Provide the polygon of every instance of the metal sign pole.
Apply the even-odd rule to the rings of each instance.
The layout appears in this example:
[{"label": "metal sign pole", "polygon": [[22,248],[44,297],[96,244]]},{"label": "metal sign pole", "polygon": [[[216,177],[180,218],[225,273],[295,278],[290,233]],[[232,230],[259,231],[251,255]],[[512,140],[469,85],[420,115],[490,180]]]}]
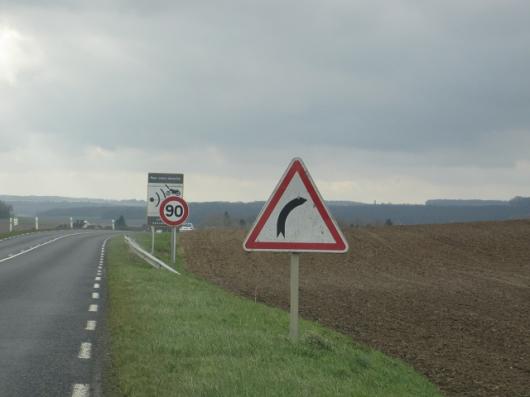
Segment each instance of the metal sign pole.
[{"label": "metal sign pole", "polygon": [[298,322],[299,300],[299,253],[291,253],[290,258],[290,327],[289,336],[292,341],[297,341],[299,336]]},{"label": "metal sign pole", "polygon": [[176,262],[176,227],[173,227],[172,230],[172,234],[171,238],[172,242],[171,243],[171,255],[172,263],[175,264]]},{"label": "metal sign pole", "polygon": [[152,239],[151,246],[151,254],[154,255],[155,239],[155,227],[153,226],[151,226],[151,235]]}]

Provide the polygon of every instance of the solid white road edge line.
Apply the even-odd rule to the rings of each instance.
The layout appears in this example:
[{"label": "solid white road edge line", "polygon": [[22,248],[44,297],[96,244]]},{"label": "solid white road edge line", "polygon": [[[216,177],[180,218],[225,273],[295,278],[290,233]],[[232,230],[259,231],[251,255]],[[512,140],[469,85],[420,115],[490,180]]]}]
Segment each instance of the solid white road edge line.
[{"label": "solid white road edge line", "polygon": [[32,251],[40,247],[47,245],[64,238],[82,234],[84,233],[75,233],[73,234],[63,235],[56,238],[37,245],[33,247],[21,251],[16,254],[7,257],[2,259],[0,259],[0,263],[10,260],[24,254]]}]

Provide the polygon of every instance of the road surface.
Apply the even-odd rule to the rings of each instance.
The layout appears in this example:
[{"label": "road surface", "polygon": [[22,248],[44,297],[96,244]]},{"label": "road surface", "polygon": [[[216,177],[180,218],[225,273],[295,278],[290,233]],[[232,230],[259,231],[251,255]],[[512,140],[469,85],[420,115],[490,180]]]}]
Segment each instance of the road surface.
[{"label": "road surface", "polygon": [[105,297],[105,268],[102,260],[104,241],[114,234],[110,232],[87,232],[73,231],[41,232],[0,241],[0,396],[73,396],[78,397],[95,396],[101,393],[100,385],[104,329]]}]

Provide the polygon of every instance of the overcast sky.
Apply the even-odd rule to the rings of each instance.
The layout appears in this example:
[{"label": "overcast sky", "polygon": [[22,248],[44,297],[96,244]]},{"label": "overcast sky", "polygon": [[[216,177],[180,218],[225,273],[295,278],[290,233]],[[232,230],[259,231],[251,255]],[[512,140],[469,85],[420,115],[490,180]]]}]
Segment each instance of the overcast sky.
[{"label": "overcast sky", "polygon": [[431,198],[464,198],[507,199],[517,195],[530,196],[530,0],[386,1],[321,0],[137,1],[90,1],[0,0],[0,194],[56,195],[126,199],[146,197],[147,172],[184,172],[186,198],[193,201],[245,201],[266,199],[293,156],[303,157],[325,199],[416,203]]}]

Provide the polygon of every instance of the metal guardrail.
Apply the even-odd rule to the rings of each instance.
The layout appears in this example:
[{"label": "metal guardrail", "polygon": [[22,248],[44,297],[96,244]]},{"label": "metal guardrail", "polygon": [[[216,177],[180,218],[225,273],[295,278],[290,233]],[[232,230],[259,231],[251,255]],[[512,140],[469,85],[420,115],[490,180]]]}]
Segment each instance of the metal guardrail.
[{"label": "metal guardrail", "polygon": [[152,266],[158,269],[162,268],[167,270],[175,274],[180,275],[180,273],[166,264],[162,261],[151,254],[139,246],[138,243],[128,236],[124,236],[125,242],[129,247],[131,251],[148,263]]}]

